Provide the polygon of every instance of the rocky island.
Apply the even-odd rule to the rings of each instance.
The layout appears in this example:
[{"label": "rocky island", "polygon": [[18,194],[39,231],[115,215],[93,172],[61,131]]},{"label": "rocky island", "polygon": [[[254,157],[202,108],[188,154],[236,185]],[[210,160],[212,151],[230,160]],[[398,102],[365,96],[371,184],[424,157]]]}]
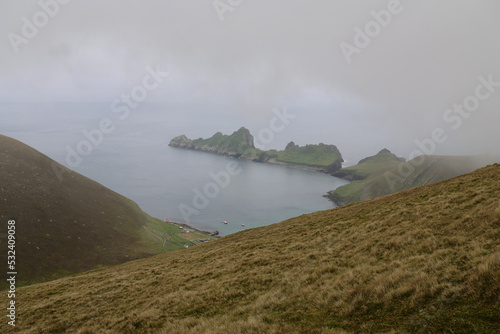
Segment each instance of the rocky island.
[{"label": "rocky island", "polygon": [[328,145],[324,144],[299,146],[292,142],[289,143],[284,150],[263,150],[259,149],[254,146],[254,139],[249,130],[244,127],[242,127],[230,135],[225,135],[219,132],[207,139],[200,138],[192,140],[183,135],[175,137],[170,141],[169,146],[179,148],[196,150],[248,160],[286,166],[292,166],[315,170],[327,173],[332,173],[339,170],[342,166],[343,159],[341,154],[335,145]]}]

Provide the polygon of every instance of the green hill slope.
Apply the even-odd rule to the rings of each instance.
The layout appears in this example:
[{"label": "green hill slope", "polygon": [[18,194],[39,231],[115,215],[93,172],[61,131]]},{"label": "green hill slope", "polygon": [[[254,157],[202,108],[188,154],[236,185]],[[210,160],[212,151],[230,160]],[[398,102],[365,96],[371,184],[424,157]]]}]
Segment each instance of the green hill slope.
[{"label": "green hill slope", "polygon": [[[352,204],[335,209],[302,216],[273,225],[239,232],[209,243],[108,268],[19,289],[17,293],[18,313],[18,327],[27,333],[49,332],[92,333],[132,332],[137,333],[364,333],[384,332],[399,333],[492,333],[498,330],[500,310],[500,165],[496,164],[459,177],[372,200]],[[9,330],[4,320],[0,330]]]},{"label": "green hill slope", "polygon": [[[77,173],[66,169],[41,153],[16,140],[0,135],[0,234],[4,236],[0,241],[2,263],[7,263],[7,220],[16,219],[16,242],[18,285],[48,280],[72,273],[91,269],[99,266],[119,263],[156,254],[194,244],[179,233],[179,227],[155,219],[147,215],[132,201]],[[1,273],[2,281],[0,287],[4,287],[6,270]],[[61,170],[66,171],[61,175],[57,175]],[[207,238],[203,234],[198,238]]]},{"label": "green hill slope", "polygon": [[352,182],[328,193],[329,198],[341,205],[358,201],[370,199],[408,189],[444,180],[467,173],[495,162],[500,162],[500,158],[485,156],[443,156],[431,155],[418,157],[406,162],[385,149],[374,156],[363,159],[357,165],[341,169],[331,175],[344,178]]}]

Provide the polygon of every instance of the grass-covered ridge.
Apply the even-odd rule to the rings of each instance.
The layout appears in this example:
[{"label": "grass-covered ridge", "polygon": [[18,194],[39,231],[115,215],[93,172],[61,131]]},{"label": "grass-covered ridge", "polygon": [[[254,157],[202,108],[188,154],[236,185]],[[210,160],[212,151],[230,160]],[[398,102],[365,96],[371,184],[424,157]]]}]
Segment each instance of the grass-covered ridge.
[{"label": "grass-covered ridge", "polygon": [[[330,210],[302,216],[273,225],[244,231],[198,246],[79,275],[19,289],[17,294],[19,329],[27,333],[51,332],[92,333],[132,332],[137,333],[358,333],[495,333],[498,329],[500,306],[500,165],[496,164],[453,179],[383,197]],[[5,321],[0,323],[0,331],[8,331]]]},{"label": "grass-covered ridge", "polygon": [[255,148],[253,138],[248,129],[243,127],[229,135],[225,135],[219,132],[207,139],[200,138],[192,140],[183,135],[173,138],[168,146],[174,147],[197,150],[236,157],[253,161],[292,166],[297,166],[316,169],[326,172],[332,172],[340,169],[343,161],[341,154],[335,145],[326,145],[321,143],[317,145],[306,145],[302,147],[290,142],[284,150],[269,150],[265,151]]},{"label": "grass-covered ridge", "polygon": [[370,199],[408,189],[444,180],[467,173],[491,163],[500,162],[500,158],[485,156],[445,156],[431,155],[421,156],[408,161],[398,157],[386,149],[373,156],[363,159],[357,165],[341,169],[331,175],[344,178],[352,182],[329,192],[330,199],[339,204],[345,204]]},{"label": "grass-covered ridge", "polygon": [[[85,177],[64,167],[41,153],[14,139],[0,135],[0,186],[1,190],[0,213],[0,234],[7,234],[7,220],[16,219],[16,262],[18,285],[35,283],[94,268],[123,262],[193,245],[198,242],[185,238],[178,227],[151,217],[142,211],[136,203]],[[7,250],[7,238],[0,238],[0,248]],[[0,288],[4,288],[6,284],[4,270]],[[7,264],[7,251],[0,257]],[[198,239],[207,239],[206,235],[200,235]]]},{"label": "grass-covered ridge", "polygon": [[169,144],[169,146],[183,148],[198,150],[219,154],[233,156],[240,156],[249,149],[255,149],[253,141],[253,137],[246,128],[242,127],[230,135],[225,135],[220,132],[215,133],[212,137],[206,139],[200,138],[193,140],[189,139],[184,135],[173,138]]}]

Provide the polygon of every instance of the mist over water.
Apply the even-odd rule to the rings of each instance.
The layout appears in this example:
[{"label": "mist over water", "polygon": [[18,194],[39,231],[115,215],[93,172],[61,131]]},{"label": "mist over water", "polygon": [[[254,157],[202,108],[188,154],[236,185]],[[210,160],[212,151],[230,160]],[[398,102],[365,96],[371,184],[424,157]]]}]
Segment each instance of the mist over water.
[{"label": "mist over water", "polygon": [[[244,229],[272,224],[303,214],[334,208],[334,204],[322,195],[348,182],[341,179],[317,172],[240,160],[201,152],[171,148],[168,144],[171,138],[186,131],[193,133],[201,130],[186,122],[172,122],[164,118],[156,118],[147,113],[135,115],[129,122],[117,123],[115,131],[105,136],[102,144],[95,148],[74,170],[137,202],[142,209],[153,217],[181,222],[205,230],[218,230],[224,236]],[[70,118],[55,118],[57,123],[35,114],[23,120],[24,127],[7,127],[2,133],[22,141],[66,166],[66,146],[74,147],[83,137],[81,130],[93,128],[106,113],[88,113],[77,122]],[[228,163],[237,164],[239,173],[231,176],[227,185],[219,186],[213,199],[206,196],[207,203],[203,203],[203,208],[193,202],[198,191],[205,195],[204,188],[209,183],[216,184],[210,173],[218,174],[227,170]],[[197,214],[183,215],[179,208],[180,204],[192,208]],[[232,126],[221,122],[220,128]]]},{"label": "mist over water", "polygon": [[[376,17],[388,12],[388,1],[365,1],[246,1],[220,17],[211,2],[169,1],[128,2],[111,0],[105,2],[88,0],[62,6],[32,36],[26,37],[26,22],[45,13],[38,2],[4,1],[0,6],[1,27],[0,56],[0,133],[19,137],[62,163],[66,145],[75,145],[82,137],[81,130],[95,128],[99,120],[106,116],[116,122],[116,129],[79,168],[88,168],[97,156],[120,151],[117,141],[124,142],[136,134],[135,140],[161,145],[180,133],[193,138],[207,137],[218,131],[228,134],[245,125],[254,135],[268,125],[274,108],[286,108],[298,116],[264,148],[283,149],[290,140],[300,145],[323,143],[336,145],[350,165],[385,148],[407,159],[421,147],[416,143],[429,142],[436,130],[442,130],[444,140],[433,146],[430,154],[464,155],[485,154],[499,155],[498,136],[500,93],[500,44],[496,43],[500,30],[500,22],[494,14],[500,11],[500,2],[492,0],[473,2],[465,0],[427,1],[401,1],[385,23],[377,23]],[[119,114],[112,112],[125,107],[131,110],[127,120],[117,121]],[[357,51],[346,58],[345,45],[355,46]],[[360,35],[360,31],[375,25],[379,31]],[[164,135],[154,143],[152,132]],[[13,41],[12,34],[19,35],[18,42]]]}]

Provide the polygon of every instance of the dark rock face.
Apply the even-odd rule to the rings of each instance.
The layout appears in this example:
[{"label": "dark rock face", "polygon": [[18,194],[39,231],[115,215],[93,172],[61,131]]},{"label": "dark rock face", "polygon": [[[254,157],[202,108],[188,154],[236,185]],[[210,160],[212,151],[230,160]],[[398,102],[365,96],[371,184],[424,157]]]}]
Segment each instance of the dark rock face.
[{"label": "dark rock face", "polygon": [[290,143],[289,142],[285,148],[285,152],[287,150],[293,149],[292,148],[296,147],[296,145],[292,140]]},{"label": "dark rock face", "polygon": [[328,166],[326,172],[329,173],[334,173],[336,171],[340,170],[342,167],[342,160],[337,160],[336,162]]},{"label": "dark rock face", "polygon": [[190,149],[194,149],[193,141],[185,136],[186,135],[181,135],[174,138],[170,141],[169,146],[174,147],[185,148]]},{"label": "dark rock face", "polygon": [[271,158],[268,153],[264,151],[264,152],[261,153],[258,157],[258,158],[253,161],[260,162],[266,162]]},{"label": "dark rock face", "polygon": [[249,130],[244,127],[241,127],[239,130],[232,134],[234,135],[239,133],[242,137],[242,141],[241,141],[243,145],[251,148],[255,148],[254,143],[254,138],[251,134]]}]

